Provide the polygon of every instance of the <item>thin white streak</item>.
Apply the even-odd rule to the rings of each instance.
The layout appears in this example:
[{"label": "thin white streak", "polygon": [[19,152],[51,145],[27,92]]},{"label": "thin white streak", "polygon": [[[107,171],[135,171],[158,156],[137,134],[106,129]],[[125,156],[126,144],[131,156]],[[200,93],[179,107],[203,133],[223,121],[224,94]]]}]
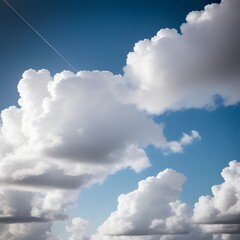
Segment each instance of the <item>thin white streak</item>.
[{"label": "thin white streak", "polygon": [[73,69],[76,73],[77,71],[69,61],[53,47],[39,32],[26,20],[25,20],[23,16],[18,13],[6,0],[1,0],[10,7],[24,22],[39,36],[53,51],[59,55],[61,59],[65,61],[72,69],[72,71]]}]

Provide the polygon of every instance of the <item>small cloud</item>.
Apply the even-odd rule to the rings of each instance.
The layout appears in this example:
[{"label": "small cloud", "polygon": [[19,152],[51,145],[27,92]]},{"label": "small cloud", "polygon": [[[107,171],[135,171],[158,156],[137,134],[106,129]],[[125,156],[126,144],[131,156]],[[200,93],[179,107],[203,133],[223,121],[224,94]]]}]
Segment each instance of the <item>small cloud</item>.
[{"label": "small cloud", "polygon": [[179,141],[172,141],[168,143],[169,145],[169,149],[164,151],[164,154],[167,155],[172,152],[175,153],[179,153],[183,152],[183,147],[187,145],[189,145],[193,143],[193,141],[197,140],[201,140],[201,136],[200,135],[196,130],[192,130],[190,135],[183,133],[183,134]]},{"label": "small cloud", "polygon": [[79,218],[73,218],[71,224],[71,225],[66,226],[66,231],[72,235],[67,239],[70,240],[89,240],[89,237],[86,236],[86,231],[89,224],[89,221],[83,219],[78,217]]}]

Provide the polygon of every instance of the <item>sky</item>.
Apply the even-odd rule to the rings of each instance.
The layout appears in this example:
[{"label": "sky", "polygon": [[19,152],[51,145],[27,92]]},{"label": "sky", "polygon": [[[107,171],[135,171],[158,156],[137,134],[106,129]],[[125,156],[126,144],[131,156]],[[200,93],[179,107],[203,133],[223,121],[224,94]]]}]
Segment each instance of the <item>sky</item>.
[{"label": "sky", "polygon": [[[239,15],[240,5],[239,0],[206,1],[172,0],[146,0],[112,1],[107,0],[73,1],[59,1],[1,0],[0,5],[0,84],[1,129],[0,134],[0,239],[23,240],[141,240],[209,240],[232,240],[240,238],[240,129],[240,19]],[[65,61],[28,26],[27,21],[41,36],[69,62]],[[26,23],[12,10],[14,9],[24,18]]]}]

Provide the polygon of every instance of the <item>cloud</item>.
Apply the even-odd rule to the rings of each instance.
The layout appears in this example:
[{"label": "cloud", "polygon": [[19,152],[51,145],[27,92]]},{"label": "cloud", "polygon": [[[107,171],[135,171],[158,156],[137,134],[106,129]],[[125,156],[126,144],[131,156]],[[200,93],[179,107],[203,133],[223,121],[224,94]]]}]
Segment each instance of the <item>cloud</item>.
[{"label": "cloud", "polygon": [[240,235],[240,234],[238,234],[240,231],[240,225],[238,224],[207,224],[203,224],[199,226],[203,229],[203,231],[207,233],[218,234],[227,234]]},{"label": "cloud", "polygon": [[27,216],[0,216],[0,223],[6,224],[17,223],[23,223],[40,222],[46,222],[51,220],[39,217]]},{"label": "cloud", "polygon": [[192,143],[193,139],[201,138],[196,131],[192,131],[190,135],[184,133],[180,141],[167,141],[163,134],[163,125],[155,123],[145,112],[141,112],[134,105],[121,102],[121,93],[126,87],[125,83],[120,75],[115,76],[109,72],[102,72],[96,71],[90,72],[82,71],[75,74],[66,70],[57,74],[52,78],[47,70],[34,71],[30,70],[24,72],[23,76],[18,85],[18,90],[20,95],[19,108],[13,106],[3,110],[1,114],[2,124],[0,135],[0,140],[2,144],[0,148],[0,182],[11,187],[31,191],[47,190],[56,188],[65,189],[78,189],[104,180],[106,176],[122,169],[129,167],[138,172],[150,166],[149,160],[144,150],[146,146],[150,144],[166,152],[181,152],[183,146]]},{"label": "cloud", "polygon": [[183,147],[186,145],[192,144],[194,140],[200,140],[201,138],[201,137],[197,131],[193,130],[192,130],[190,135],[183,133],[183,135],[179,141],[173,141],[169,143],[169,149],[164,151],[165,155],[166,154],[173,152],[178,153],[183,151]]},{"label": "cloud", "polygon": [[71,225],[67,226],[66,227],[67,232],[71,234],[73,234],[67,239],[70,240],[87,240],[90,238],[86,236],[86,230],[89,224],[89,222],[88,221],[78,217],[79,218],[73,218],[72,221]]},{"label": "cloud", "polygon": [[[201,196],[198,201],[195,205],[193,219],[195,222],[200,223],[202,228],[205,232],[217,234],[240,234],[240,189],[239,185],[240,177],[240,163],[234,160],[229,163],[229,166],[222,170],[221,174],[224,180],[222,184],[213,186],[212,189],[213,196]],[[224,237],[223,239],[228,239]]]},{"label": "cloud", "polygon": [[52,222],[58,220],[65,220],[67,217],[66,210],[73,206],[76,199],[78,193],[69,191],[67,192],[59,190],[54,190],[47,192],[41,193],[27,192],[12,190],[0,190],[0,239],[23,240],[31,239],[48,240],[52,239],[51,236],[51,232]]},{"label": "cloud", "polygon": [[5,239],[14,240],[33,240],[31,239],[38,240],[50,240],[51,238],[50,232],[49,232],[51,228],[51,223],[49,222],[47,223],[36,223],[18,224],[0,225],[0,230],[1,234],[0,236],[0,240],[7,240]]},{"label": "cloud", "polygon": [[48,192],[42,196],[35,197],[32,206],[31,214],[36,217],[41,217],[46,219],[55,220],[63,220],[67,219],[66,210],[71,207],[77,198],[77,192],[64,191],[58,190],[54,190]]},{"label": "cloud", "polygon": [[232,235],[228,234],[224,234],[222,235],[215,235],[213,238],[213,240],[238,240],[240,237],[240,235],[238,234],[230,234]]},{"label": "cloud", "polygon": [[139,182],[137,189],[127,194],[119,196],[117,210],[111,213],[107,220],[99,227],[96,235],[92,236],[92,240],[104,239],[108,240],[117,239],[125,240],[132,236],[141,239],[141,237],[151,240],[159,239],[164,240],[186,240],[197,239],[208,240],[212,239],[221,240],[225,240],[238,239],[240,235],[240,189],[239,185],[240,179],[240,163],[235,160],[229,163],[229,166],[223,169],[221,174],[224,179],[223,183],[212,187],[213,196],[201,196],[195,205],[193,211],[185,204],[179,200],[182,185],[185,180],[185,176],[170,169],[161,172],[155,177],[151,177]]},{"label": "cloud", "polygon": [[195,204],[194,213],[194,218],[195,222],[207,224],[240,224],[240,188],[239,184],[240,178],[240,163],[235,160],[229,163],[229,167],[227,167],[223,170],[221,174],[224,180],[222,184],[213,186],[212,189],[213,196],[200,196],[199,201]]},{"label": "cloud", "polygon": [[0,211],[0,223],[14,223],[37,222],[45,222],[55,220],[61,220],[66,218],[66,209],[72,206],[77,197],[77,192],[67,192],[59,190],[54,190],[42,193],[36,193],[19,191],[11,190],[1,190],[0,197],[0,204],[1,202]]},{"label": "cloud", "polygon": [[[189,139],[187,144],[191,143],[194,138],[198,138],[197,132],[192,131],[191,135],[184,134],[180,141],[168,142],[163,134],[163,125],[155,123],[145,112],[141,112],[132,104],[123,103],[120,99],[120,92],[126,87],[121,75],[115,76],[109,72],[101,72],[97,71],[89,72],[82,71],[75,75],[67,70],[52,77],[47,70],[34,71],[30,70],[24,72],[23,76],[18,85],[20,107],[12,106],[1,112],[2,123],[0,133],[0,181],[1,185],[0,200],[2,204],[0,208],[0,223],[5,224],[10,223],[17,228],[21,225],[24,229],[27,222],[32,226],[35,221],[49,227],[42,234],[50,233],[52,221],[67,219],[66,211],[76,199],[76,190],[104,180],[106,176],[125,168],[132,168],[137,173],[151,165],[145,152],[144,148],[150,144],[164,151],[173,152],[182,152],[183,138]],[[14,227],[6,228],[6,234],[10,233]]]},{"label": "cloud", "polygon": [[1,190],[0,193],[0,240],[10,239],[11,240],[28,240],[32,239],[43,240],[47,240],[50,232],[52,224],[51,219],[49,219],[44,216],[33,216],[31,213],[33,204],[34,194],[30,192],[26,192],[6,190]]},{"label": "cloud", "polygon": [[224,0],[219,4],[215,4],[207,5],[203,11],[194,11],[188,14],[186,18],[186,23],[182,24],[180,33],[175,29],[162,29],[151,39],[142,40],[135,44],[134,51],[128,54],[126,66],[124,68],[124,76],[132,88],[128,94],[128,101],[136,104],[139,108],[155,114],[162,113],[166,111],[177,111],[182,109],[195,108],[214,108],[221,102],[226,106],[239,103],[240,97],[240,50],[239,46],[240,38],[240,30],[239,26],[240,18],[239,14],[240,4],[239,0]]},{"label": "cloud", "polygon": [[161,172],[155,177],[150,177],[138,183],[138,188],[130,193],[120,195],[118,199],[118,206],[116,211],[112,213],[109,217],[98,229],[98,233],[102,235],[111,235],[115,236],[128,235],[132,236],[137,235],[150,235],[173,234],[186,234],[190,230],[189,221],[189,211],[187,205],[183,203],[178,199],[181,192],[182,183],[186,180],[185,176],[170,169],[166,169],[165,171]]}]

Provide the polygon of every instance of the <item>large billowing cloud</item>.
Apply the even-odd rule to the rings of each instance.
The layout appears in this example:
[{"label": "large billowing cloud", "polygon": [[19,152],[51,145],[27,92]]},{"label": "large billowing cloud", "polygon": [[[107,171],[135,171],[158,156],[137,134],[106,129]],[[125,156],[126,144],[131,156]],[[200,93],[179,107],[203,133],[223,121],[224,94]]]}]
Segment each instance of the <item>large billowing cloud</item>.
[{"label": "large billowing cloud", "polygon": [[24,73],[18,86],[18,90],[21,98],[19,100],[20,108],[11,107],[2,111],[2,125],[0,137],[2,144],[0,150],[1,159],[0,164],[0,181],[6,185],[28,188],[35,187],[39,189],[57,188],[70,189],[79,188],[101,180],[107,175],[128,167],[138,172],[150,165],[149,161],[143,149],[149,144],[166,151],[177,152],[182,151],[182,146],[191,143],[193,139],[200,137],[195,130],[189,135],[184,134],[180,141],[167,142],[162,132],[163,126],[155,124],[145,113],[138,111],[135,106],[123,103],[119,100],[122,89],[126,87],[121,76],[115,76],[108,72],[80,72],[76,74],[66,71],[55,75],[53,80],[47,70],[36,71],[29,70]]},{"label": "large billowing cloud", "polygon": [[240,184],[239,186],[240,178],[240,163],[236,161],[232,161],[229,163],[229,167],[224,168],[221,174],[224,179],[223,183],[219,185],[213,185],[212,190],[213,196],[201,196],[198,201],[195,205],[193,218],[195,222],[203,224],[202,227],[206,232],[213,233],[225,233],[229,234],[231,233],[236,234],[240,234]]},{"label": "large billowing cloud", "polygon": [[132,89],[129,93],[129,101],[137,104],[139,108],[145,109],[151,113],[162,113],[169,110],[174,111],[191,108],[213,108],[220,100],[226,106],[238,103],[240,99],[240,50],[239,46],[240,38],[240,26],[239,28],[240,17],[239,13],[240,7],[240,0],[224,0],[219,4],[215,4],[207,5],[203,11],[194,11],[188,14],[186,18],[186,22],[181,27],[181,33],[178,33],[176,29],[162,29],[150,40],[146,39],[135,44],[134,51],[128,54],[127,63],[124,69],[125,75]]}]

